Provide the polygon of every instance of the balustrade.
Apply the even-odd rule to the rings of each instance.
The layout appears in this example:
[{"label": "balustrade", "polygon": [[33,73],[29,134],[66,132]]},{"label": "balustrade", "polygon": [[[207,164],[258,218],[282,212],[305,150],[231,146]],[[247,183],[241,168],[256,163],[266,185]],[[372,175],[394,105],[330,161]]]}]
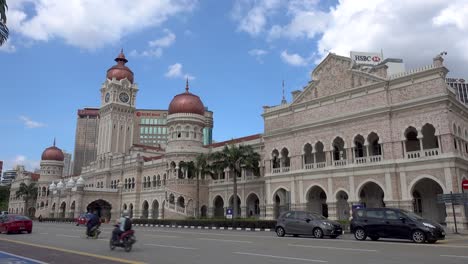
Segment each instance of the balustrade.
[{"label": "balustrade", "polygon": [[309,170],[314,168],[314,164],[312,163],[307,163],[309,164],[304,164],[304,169]]},{"label": "balustrade", "polygon": [[347,160],[335,160],[334,162],[334,166],[343,166],[347,165]]}]

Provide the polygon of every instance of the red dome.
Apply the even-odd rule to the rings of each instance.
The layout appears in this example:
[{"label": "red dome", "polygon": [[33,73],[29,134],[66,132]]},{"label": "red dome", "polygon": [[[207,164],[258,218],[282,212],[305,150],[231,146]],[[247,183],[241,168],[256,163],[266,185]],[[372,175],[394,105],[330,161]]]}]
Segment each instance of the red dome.
[{"label": "red dome", "polygon": [[54,143],[54,146],[53,146],[46,148],[42,154],[41,160],[51,160],[60,161],[64,161],[64,155],[61,149],[57,148]]},{"label": "red dome", "polygon": [[179,94],[174,97],[169,106],[169,111],[168,109],[169,114],[184,113],[191,113],[195,114],[204,115],[205,111],[205,108],[200,98],[197,96],[189,92],[188,83],[187,81],[186,91],[185,93]]},{"label": "red dome", "polygon": [[117,64],[111,67],[107,72],[107,79],[113,80],[112,79],[114,78],[118,80],[121,80],[127,78],[132,84],[134,80],[134,75],[132,71],[124,64],[128,62],[128,61],[123,53],[123,49],[118,56],[118,57],[114,60],[118,63]]}]

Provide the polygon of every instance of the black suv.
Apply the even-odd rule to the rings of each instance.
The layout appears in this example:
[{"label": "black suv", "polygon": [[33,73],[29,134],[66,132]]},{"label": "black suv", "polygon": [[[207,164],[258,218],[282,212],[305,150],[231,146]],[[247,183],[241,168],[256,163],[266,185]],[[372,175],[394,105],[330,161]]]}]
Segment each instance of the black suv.
[{"label": "black suv", "polygon": [[417,243],[422,243],[426,241],[429,243],[435,243],[436,241],[445,239],[445,233],[441,225],[429,220],[423,218],[416,214],[401,209],[389,208],[366,208],[353,211],[353,217],[351,221],[351,231],[357,240],[364,240],[368,237],[375,241],[381,237],[384,238],[410,239]]}]

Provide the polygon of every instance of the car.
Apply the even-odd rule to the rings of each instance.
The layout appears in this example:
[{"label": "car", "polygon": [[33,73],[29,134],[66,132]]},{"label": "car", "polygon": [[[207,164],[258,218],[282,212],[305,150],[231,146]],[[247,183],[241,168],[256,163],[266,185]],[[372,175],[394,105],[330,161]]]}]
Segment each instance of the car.
[{"label": "car", "polygon": [[431,243],[435,243],[436,241],[445,239],[445,231],[441,225],[430,220],[422,218],[422,217],[412,212],[396,208],[362,208],[354,211],[350,225],[351,232],[352,232],[357,240],[364,240],[368,237],[372,240],[376,241],[380,238],[410,239],[416,243],[422,243],[426,242]]},{"label": "car", "polygon": [[1,211],[0,213],[0,217],[2,215],[7,215],[8,213],[8,211]]},{"label": "car", "polygon": [[311,235],[317,238],[321,238],[325,236],[329,236],[331,238],[335,238],[342,235],[343,231],[342,226],[337,222],[329,220],[323,216],[314,213],[303,211],[287,211],[279,216],[275,229],[277,236],[282,237],[288,234],[296,236],[301,235]]},{"label": "car", "polygon": [[90,214],[86,213],[82,213],[84,214],[80,214],[75,220],[76,224],[76,226],[82,225],[86,225],[86,224],[88,221],[90,217]]},{"label": "car", "polygon": [[31,233],[33,224],[31,219],[27,217],[22,215],[8,214],[9,215],[4,215],[0,217],[0,232],[4,232],[8,234],[11,233],[17,233],[26,232]]}]

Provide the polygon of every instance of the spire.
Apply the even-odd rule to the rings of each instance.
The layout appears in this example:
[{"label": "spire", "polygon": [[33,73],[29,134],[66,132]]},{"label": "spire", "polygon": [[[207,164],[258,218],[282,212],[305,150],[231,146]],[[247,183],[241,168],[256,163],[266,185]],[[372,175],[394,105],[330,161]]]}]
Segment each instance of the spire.
[{"label": "spire", "polygon": [[119,54],[115,60],[118,64],[123,64],[123,65],[129,61],[125,58],[125,56],[123,52],[123,48],[121,48],[121,50]]},{"label": "spire", "polygon": [[287,104],[287,102],[285,98],[285,94],[284,83],[284,79],[282,82],[282,99],[281,104]]},{"label": "spire", "polygon": [[187,76],[186,78],[186,88],[185,89],[187,94],[189,91],[189,81]]},{"label": "spire", "polygon": [[56,138],[54,137],[53,145],[55,148],[56,144]]}]

